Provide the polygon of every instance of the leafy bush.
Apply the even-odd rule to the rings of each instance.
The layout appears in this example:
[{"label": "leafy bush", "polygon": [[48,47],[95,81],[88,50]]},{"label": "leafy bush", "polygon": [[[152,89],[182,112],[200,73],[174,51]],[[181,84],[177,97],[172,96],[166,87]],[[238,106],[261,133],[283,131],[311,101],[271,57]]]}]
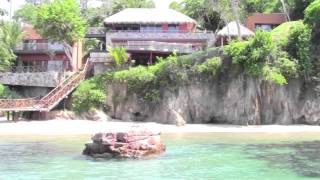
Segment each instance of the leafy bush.
[{"label": "leafy bush", "polygon": [[298,66],[297,62],[292,60],[288,59],[288,57],[284,56],[282,57],[280,57],[275,60],[275,67],[279,69],[281,73],[282,74],[286,77],[297,77],[298,71]]},{"label": "leafy bush", "polygon": [[22,97],[15,91],[9,89],[8,87],[1,84],[0,85],[0,99],[14,99]]},{"label": "leafy bush", "polygon": [[95,108],[101,108],[105,102],[107,97],[105,92],[103,86],[101,86],[101,80],[99,77],[95,77],[95,78],[87,80],[81,83],[80,85],[73,94],[73,107],[77,113],[88,111]]},{"label": "leafy bush", "polygon": [[270,55],[274,54],[275,45],[274,44],[270,33],[259,30],[260,31],[257,31],[254,38],[249,39],[249,41],[242,41],[244,42],[235,41],[231,42],[230,45],[225,48],[225,52],[228,56],[232,57],[233,63],[237,64],[241,64],[244,66],[247,73],[257,76],[262,74],[261,68],[260,66],[270,59]]},{"label": "leafy bush", "polygon": [[293,27],[289,34],[288,41],[286,46],[286,50],[291,58],[297,60],[299,65],[299,70],[300,74],[307,78],[310,74],[312,70],[311,48],[311,29],[307,26],[301,23]]},{"label": "leafy bush", "polygon": [[216,76],[216,75],[221,69],[222,62],[220,57],[214,57],[209,59],[203,63],[198,65],[196,65],[193,67],[193,71],[198,74],[204,74],[211,78]]},{"label": "leafy bush", "polygon": [[125,64],[128,60],[128,58],[129,58],[125,48],[121,47],[111,48],[110,46],[108,49],[109,52],[113,58],[115,67],[119,69],[125,65]]},{"label": "leafy bush", "polygon": [[279,85],[283,85],[287,84],[287,81],[285,77],[284,77],[279,69],[275,67],[271,67],[267,64],[265,65],[264,66],[262,70],[263,72],[263,76],[265,80],[269,81],[274,82]]},{"label": "leafy bush", "polygon": [[[218,74],[221,64],[221,58],[213,58],[205,60],[202,64],[201,61],[196,59],[190,58],[192,56],[184,56],[178,57],[174,54],[166,58],[158,58],[157,61],[158,63],[147,67],[143,66],[139,66],[116,72],[110,73],[103,75],[104,81],[111,83],[126,83],[128,86],[128,93],[133,93],[137,95],[142,99],[140,100],[147,101],[153,103],[160,101],[161,99],[160,89],[165,88],[168,90],[173,91],[177,90],[178,84],[184,83],[188,80],[190,75],[202,73],[206,73],[211,79],[217,72]],[[204,58],[204,53],[203,55],[198,57]]]},{"label": "leafy bush", "polygon": [[317,42],[319,37],[320,37],[320,0],[316,0],[310,4],[305,10],[305,13],[304,22],[312,28],[313,34],[313,38],[314,42]]}]

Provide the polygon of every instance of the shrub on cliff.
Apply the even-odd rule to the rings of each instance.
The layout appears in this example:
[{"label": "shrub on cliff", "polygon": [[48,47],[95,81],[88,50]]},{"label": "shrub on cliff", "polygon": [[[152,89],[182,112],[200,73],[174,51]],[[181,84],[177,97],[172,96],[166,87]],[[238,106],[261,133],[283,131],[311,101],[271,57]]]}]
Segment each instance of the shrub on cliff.
[{"label": "shrub on cliff", "polygon": [[[225,48],[225,54],[231,57],[234,64],[239,64],[243,66],[245,70],[249,75],[258,76],[262,76],[265,80],[274,82],[277,84],[282,85],[287,83],[287,78],[296,77],[298,73],[298,64],[295,57],[291,56],[286,52],[281,49],[281,46],[286,45],[290,42],[293,35],[289,37],[287,43],[276,43],[273,41],[272,34],[268,32],[257,31],[255,36],[247,41],[234,41],[230,43],[230,45]],[[302,42],[299,41],[300,44],[304,44],[304,41]]]},{"label": "shrub on cliff", "polygon": [[315,43],[316,42],[319,40],[320,34],[320,0],[316,0],[308,6],[305,10],[305,13],[304,22],[312,28],[313,39]]},{"label": "shrub on cliff", "polygon": [[72,103],[74,110],[78,113],[89,111],[89,110],[97,108],[102,108],[106,101],[107,96],[101,81],[100,77],[96,77],[89,80],[82,82],[80,85],[73,94],[73,103]]},{"label": "shrub on cliff", "polygon": [[205,53],[204,52],[198,53],[198,55],[195,59],[194,55],[178,57],[176,54],[172,55],[166,58],[159,58],[157,63],[153,65],[147,67],[143,66],[133,67],[126,70],[110,73],[103,75],[105,82],[110,83],[124,83],[128,85],[128,93],[132,93],[138,95],[138,97],[141,97],[141,100],[155,103],[161,100],[161,95],[160,90],[164,88],[170,91],[174,91],[178,89],[178,86],[184,83],[187,83],[190,77],[203,77],[207,80],[213,79],[218,72],[219,74],[221,67],[221,59],[216,57],[207,58],[209,52]]},{"label": "shrub on cliff", "polygon": [[274,54],[275,46],[272,40],[271,34],[260,30],[258,32],[257,30],[255,37],[250,39],[249,41],[234,41],[230,43],[230,45],[225,48],[225,50],[226,54],[233,58],[232,59],[233,63],[238,64],[242,64],[245,68],[246,72],[252,75],[256,75],[257,76],[262,74],[262,70],[261,67],[265,62],[269,60],[272,55]]},{"label": "shrub on cliff", "polygon": [[288,42],[286,46],[286,49],[290,57],[291,58],[296,59],[298,62],[300,75],[304,76],[305,79],[309,79],[309,77],[312,71],[312,67],[311,48],[311,29],[307,26],[301,23],[294,27],[292,29],[290,33],[288,38]]},{"label": "shrub on cliff", "polygon": [[217,57],[213,57],[202,63],[203,64],[196,65],[192,68],[194,72],[200,75],[203,75],[209,78],[213,78],[219,71],[220,73],[222,61],[221,58]]},{"label": "shrub on cliff", "polygon": [[11,99],[20,98],[20,95],[16,92],[12,90],[11,91],[8,87],[1,84],[0,85],[0,99]]}]

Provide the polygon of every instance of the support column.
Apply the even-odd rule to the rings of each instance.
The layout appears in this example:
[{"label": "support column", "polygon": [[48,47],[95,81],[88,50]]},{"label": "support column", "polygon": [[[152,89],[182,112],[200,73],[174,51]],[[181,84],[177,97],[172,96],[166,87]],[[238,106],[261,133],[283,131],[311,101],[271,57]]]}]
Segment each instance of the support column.
[{"label": "support column", "polygon": [[8,112],[6,112],[7,117],[7,121],[10,121],[10,111]]}]

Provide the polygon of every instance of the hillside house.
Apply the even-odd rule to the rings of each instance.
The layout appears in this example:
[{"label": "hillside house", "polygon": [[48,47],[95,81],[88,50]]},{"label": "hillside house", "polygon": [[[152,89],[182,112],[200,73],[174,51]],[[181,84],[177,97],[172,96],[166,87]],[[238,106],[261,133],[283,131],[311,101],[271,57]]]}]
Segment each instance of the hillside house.
[{"label": "hillside house", "polygon": [[102,51],[106,51],[107,47],[125,47],[130,55],[132,59],[136,60],[136,64],[140,64],[145,65],[154,63],[157,56],[165,57],[175,52],[179,54],[189,54],[193,52],[201,50],[206,47],[214,45],[215,37],[213,33],[207,32],[201,32],[197,31],[197,22],[193,19],[181,13],[171,9],[158,9],[136,8],[129,8],[104,19],[104,28],[90,28],[87,34],[87,38],[99,38],[104,41],[104,43]]},{"label": "hillside house", "polygon": [[258,29],[261,29],[265,31],[270,31],[281,24],[285,22],[287,22],[286,15],[283,13],[269,13],[271,14],[263,13],[256,13],[247,18],[247,26],[250,30],[255,31]]}]

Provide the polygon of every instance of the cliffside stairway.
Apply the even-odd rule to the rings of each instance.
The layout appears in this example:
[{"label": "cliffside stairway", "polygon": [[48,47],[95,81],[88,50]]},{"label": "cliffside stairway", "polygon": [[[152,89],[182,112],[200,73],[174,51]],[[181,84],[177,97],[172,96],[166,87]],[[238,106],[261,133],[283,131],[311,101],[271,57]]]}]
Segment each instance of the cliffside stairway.
[{"label": "cliffside stairway", "polygon": [[90,69],[91,65],[91,62],[89,58],[82,70],[75,73],[66,79],[55,88],[47,94],[47,95],[40,99],[33,98],[23,99],[0,99],[0,111],[4,112],[9,111],[17,112],[28,111],[32,111],[47,112],[51,110],[56,106],[76,88],[86,77],[87,73]]}]

